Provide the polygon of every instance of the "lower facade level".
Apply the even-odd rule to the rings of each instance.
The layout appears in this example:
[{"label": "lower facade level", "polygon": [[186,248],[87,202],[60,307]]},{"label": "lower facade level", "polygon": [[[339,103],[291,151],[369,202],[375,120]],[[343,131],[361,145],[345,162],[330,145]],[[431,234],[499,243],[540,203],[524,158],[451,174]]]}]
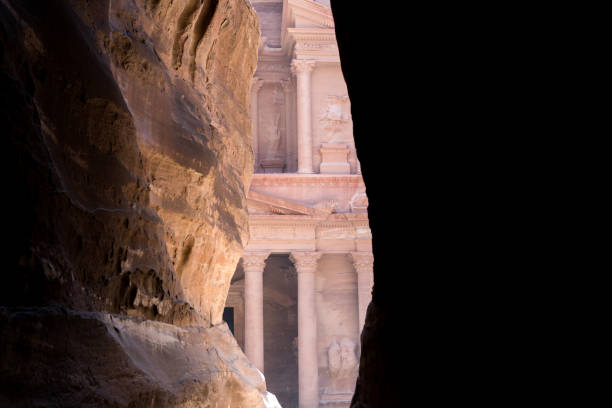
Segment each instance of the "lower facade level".
[{"label": "lower facade level", "polygon": [[275,394],[284,408],[332,408],[349,407],[358,371],[360,337],[373,284],[373,259],[367,213],[367,199],[361,176],[333,176],[313,175],[297,177],[287,174],[254,176],[248,196],[250,238],[232,281],[226,305],[232,315],[235,337],[251,362],[265,375],[268,390]]},{"label": "lower facade level", "polygon": [[373,257],[370,252],[330,253],[311,251],[297,251],[289,253],[274,253],[259,251],[244,253],[225,305],[233,311],[235,335],[250,361],[265,375],[268,389],[276,395],[283,407],[320,408],[348,407],[353,393],[358,370],[359,338],[367,306],[371,298]]}]

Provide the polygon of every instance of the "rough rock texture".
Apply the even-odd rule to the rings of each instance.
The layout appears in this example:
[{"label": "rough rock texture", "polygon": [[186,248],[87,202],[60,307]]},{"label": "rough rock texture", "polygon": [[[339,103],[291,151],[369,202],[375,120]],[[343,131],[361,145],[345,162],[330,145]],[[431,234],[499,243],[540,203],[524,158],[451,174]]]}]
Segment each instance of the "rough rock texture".
[{"label": "rough rock texture", "polygon": [[[263,406],[263,386],[259,380],[242,381],[240,375],[213,376],[214,369],[240,373],[243,356],[236,346],[225,348],[235,357],[218,360],[213,369],[189,370],[200,388],[164,371],[180,368],[156,362],[156,369],[144,369],[133,355],[148,361],[153,359],[154,346],[135,351],[120,339],[140,331],[156,339],[168,331],[179,340],[172,347],[160,346],[169,361],[180,362],[230,341],[228,331],[218,328],[230,280],[248,235],[245,196],[252,170],[248,108],[249,84],[255,68],[259,31],[256,15],[246,0],[73,0],[31,1],[1,0],[0,5],[0,90],[3,101],[0,123],[3,132],[2,163],[11,222],[4,233],[11,238],[0,295],[2,337],[11,339],[1,352],[0,392],[15,405],[108,406],[151,406],[151,396],[159,406],[190,406],[189,395],[210,393],[209,407],[225,399],[223,389],[244,388],[230,406]],[[83,390],[82,370],[89,372],[89,392],[71,393],[66,390]],[[32,362],[33,356],[51,349],[54,357]],[[144,400],[130,382],[147,383]],[[210,339],[192,347],[197,332]],[[260,402],[252,402],[255,388]],[[100,363],[85,369],[92,359]],[[60,399],[67,392],[75,398]]]},{"label": "rough rock texture", "polygon": [[[4,375],[0,400],[0,406],[13,406],[18,400],[25,406],[135,406],[158,407],[247,407],[274,406],[275,396],[266,392],[264,377],[245,357],[225,324],[208,328],[189,326],[182,327],[154,321],[94,312],[79,312],[53,307],[0,309],[0,328],[5,335],[2,340],[5,354],[0,367]],[[26,374],[30,376],[28,383],[24,385],[23,378]],[[52,395],[48,393],[51,383],[55,389]],[[23,402],[23,394],[28,394],[27,404]],[[57,377],[58,371],[65,374]]]}]

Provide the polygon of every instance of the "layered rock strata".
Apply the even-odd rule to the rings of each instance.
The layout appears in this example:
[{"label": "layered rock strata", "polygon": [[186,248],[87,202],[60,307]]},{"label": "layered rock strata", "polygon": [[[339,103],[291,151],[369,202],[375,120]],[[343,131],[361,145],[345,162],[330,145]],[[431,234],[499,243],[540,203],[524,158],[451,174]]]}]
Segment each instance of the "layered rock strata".
[{"label": "layered rock strata", "polygon": [[7,277],[0,290],[2,336],[7,340],[1,353],[0,402],[17,406],[195,406],[196,402],[216,406],[261,406],[273,404],[265,392],[265,383],[249,365],[222,322],[222,311],[232,275],[248,235],[244,196],[253,169],[248,110],[249,85],[255,68],[259,26],[254,12],[247,0],[114,0],[98,1],[58,0],[41,2],[0,1],[0,83],[3,102],[0,124],[3,131],[3,171],[10,215]]}]

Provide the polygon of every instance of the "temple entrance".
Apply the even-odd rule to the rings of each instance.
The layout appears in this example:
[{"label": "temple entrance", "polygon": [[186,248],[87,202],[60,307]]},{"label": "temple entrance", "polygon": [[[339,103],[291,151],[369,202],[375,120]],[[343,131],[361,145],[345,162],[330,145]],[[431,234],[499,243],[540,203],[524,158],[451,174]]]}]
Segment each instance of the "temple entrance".
[{"label": "temple entrance", "polygon": [[272,254],[267,260],[263,276],[263,283],[264,345],[264,369],[268,390],[273,393],[284,408],[298,408],[298,361],[297,338],[298,334],[297,309],[297,273],[287,255]]}]

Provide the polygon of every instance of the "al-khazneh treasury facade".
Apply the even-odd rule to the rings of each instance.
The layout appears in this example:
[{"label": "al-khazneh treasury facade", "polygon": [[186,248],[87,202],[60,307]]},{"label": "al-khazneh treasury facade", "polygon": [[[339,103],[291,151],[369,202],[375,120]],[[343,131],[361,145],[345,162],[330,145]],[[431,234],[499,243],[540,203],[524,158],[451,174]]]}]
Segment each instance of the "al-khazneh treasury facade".
[{"label": "al-khazneh treasury facade", "polygon": [[236,338],[251,361],[265,374],[268,389],[276,395],[284,407],[311,408],[324,407],[349,407],[357,375],[359,336],[371,295],[373,262],[365,189],[355,151],[347,90],[341,70],[329,1],[297,0],[251,0],[259,17],[262,34],[259,49],[259,61],[252,87],[251,106],[255,171],[248,195],[250,238],[231,285],[226,306],[231,311]]}]

